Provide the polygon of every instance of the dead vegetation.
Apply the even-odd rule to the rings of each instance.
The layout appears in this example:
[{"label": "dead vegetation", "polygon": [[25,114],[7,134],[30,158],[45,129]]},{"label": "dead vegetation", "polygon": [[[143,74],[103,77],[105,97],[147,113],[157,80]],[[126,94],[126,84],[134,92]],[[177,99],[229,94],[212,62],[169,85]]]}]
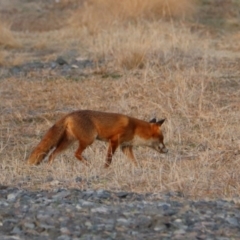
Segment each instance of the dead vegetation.
[{"label": "dead vegetation", "polygon": [[[0,158],[1,184],[38,189],[54,188],[56,184],[67,187],[119,190],[142,192],[158,192],[177,191],[185,196],[197,199],[204,198],[230,198],[239,197],[240,185],[239,165],[240,147],[239,113],[240,111],[239,56],[236,51],[239,47],[238,35],[233,32],[218,32],[214,26],[199,24],[197,19],[201,17],[196,13],[201,12],[195,3],[185,0],[177,1],[114,1],[106,0],[90,1],[64,0],[47,7],[55,8],[62,12],[66,10],[67,17],[62,18],[61,28],[53,21],[48,23],[55,25],[55,31],[50,28],[27,32],[8,29],[14,40],[21,43],[20,49],[9,46],[11,37],[2,44],[0,50],[0,66],[18,65],[22,62],[37,60],[49,61],[60,55],[67,56],[73,52],[84,58],[93,59],[97,65],[88,72],[87,76],[73,79],[55,75],[51,72],[29,72],[25,77],[9,77],[0,79]],[[134,151],[140,165],[137,169],[118,151],[114,157],[113,164],[109,170],[103,170],[106,147],[104,143],[96,142],[84,152],[84,156],[92,163],[88,169],[74,158],[74,147],[56,159],[52,167],[44,163],[36,167],[26,166],[25,159],[47,129],[62,115],[77,109],[90,109],[119,112],[147,120],[154,116],[167,118],[164,128],[167,148],[171,150],[167,156],[159,155],[151,150],[139,147]],[[228,19],[235,19],[240,16],[228,15]],[[41,1],[41,9],[46,8],[45,1]],[[212,6],[205,4],[204,8]]]},{"label": "dead vegetation", "polygon": [[103,29],[111,27],[116,27],[120,24],[145,20],[150,21],[154,21],[162,19],[180,19],[182,20],[191,16],[195,10],[195,1],[189,0],[174,1],[174,0],[167,1],[163,0],[135,0],[129,1],[125,0],[121,1],[107,0],[97,0],[91,1],[84,1],[83,7],[76,11],[69,20],[69,23],[75,27],[84,27],[92,34],[97,34]]}]

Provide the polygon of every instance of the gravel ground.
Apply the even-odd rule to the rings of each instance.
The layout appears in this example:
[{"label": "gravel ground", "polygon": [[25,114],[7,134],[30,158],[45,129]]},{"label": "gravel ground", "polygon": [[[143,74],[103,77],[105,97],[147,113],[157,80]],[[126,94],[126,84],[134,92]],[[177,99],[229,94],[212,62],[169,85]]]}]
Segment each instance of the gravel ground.
[{"label": "gravel ground", "polygon": [[56,189],[49,191],[32,191],[0,186],[0,240],[13,239],[56,239],[60,240],[79,239],[92,239],[96,240],[105,239],[171,239],[216,239],[220,240],[231,239],[240,239],[240,205],[231,201],[220,200],[212,201],[191,201],[178,196],[172,193],[166,194],[139,194],[124,192],[111,192],[103,190],[98,190]]},{"label": "gravel ground", "polygon": [[[48,76],[62,76],[67,78],[80,79],[81,77],[85,77],[89,75],[89,70],[91,74],[95,68],[95,64],[92,60],[79,58],[72,58],[68,60],[60,56],[54,61],[48,62],[37,61],[25,63],[21,65],[10,67],[0,66],[0,79],[14,76],[17,77],[26,77],[33,72],[39,73],[39,74]],[[99,62],[98,64],[99,66],[103,63]]]}]

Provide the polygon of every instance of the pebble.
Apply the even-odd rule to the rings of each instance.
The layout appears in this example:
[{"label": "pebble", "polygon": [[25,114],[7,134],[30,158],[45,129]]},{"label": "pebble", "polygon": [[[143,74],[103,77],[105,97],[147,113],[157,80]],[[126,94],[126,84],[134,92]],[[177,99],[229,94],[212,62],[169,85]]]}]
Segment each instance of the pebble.
[{"label": "pebble", "polygon": [[58,193],[53,196],[54,199],[58,199],[65,198],[70,195],[70,191],[62,191]]},{"label": "pebble", "polygon": [[18,195],[14,193],[10,193],[9,195],[8,193],[7,200],[10,201],[15,201],[15,200],[17,196]]},{"label": "pebble", "polygon": [[105,214],[109,213],[109,208],[105,207],[97,207],[99,208],[95,208],[91,209],[91,212],[96,213],[107,213]]},{"label": "pebble", "polygon": [[96,191],[89,189],[84,191],[73,189],[60,189],[56,188],[50,191],[36,191],[20,190],[8,187],[0,190],[0,239],[57,239],[61,240],[80,239],[160,239],[168,240],[173,239],[211,239],[224,240],[231,239],[235,240],[240,239],[240,212],[239,205],[231,201],[222,200],[212,201],[191,201],[182,197],[172,194],[164,194],[160,195],[148,194],[139,194],[127,192],[112,192],[101,189]]},{"label": "pebble", "polygon": [[24,223],[24,227],[28,228],[33,229],[35,228],[35,224],[26,222]]},{"label": "pebble", "polygon": [[69,63],[61,56],[60,56],[56,59],[56,63],[60,64],[58,65],[64,65]]},{"label": "pebble", "polygon": [[237,226],[235,227],[239,226],[239,231],[240,229],[240,221],[239,223],[240,218],[239,221],[237,218],[233,217],[229,217],[225,219],[227,220],[227,222],[233,226]]}]

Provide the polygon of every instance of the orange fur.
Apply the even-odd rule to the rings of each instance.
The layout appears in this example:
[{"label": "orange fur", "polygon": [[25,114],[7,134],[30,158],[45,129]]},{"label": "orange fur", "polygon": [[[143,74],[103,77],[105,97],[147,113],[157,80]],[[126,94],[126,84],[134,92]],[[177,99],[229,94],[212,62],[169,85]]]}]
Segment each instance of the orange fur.
[{"label": "orange fur", "polygon": [[28,160],[28,164],[39,164],[53,148],[55,148],[49,157],[49,163],[51,163],[58,153],[66,149],[69,145],[75,141],[79,141],[79,147],[75,153],[75,157],[86,164],[88,162],[81,156],[84,149],[93,143],[95,139],[105,141],[109,143],[106,160],[105,167],[108,167],[111,163],[113,154],[120,145],[122,152],[132,160],[135,165],[138,165],[132,151],[132,147],[141,145],[150,147],[161,153],[166,153],[167,150],[163,142],[163,135],[161,130],[161,126],[164,121],[164,119],[157,122],[155,118],[149,122],[148,122],[124,115],[115,113],[110,113],[87,110],[81,110],[79,111],[73,112],[67,115],[54,124],[48,131],[40,142],[33,151]]}]

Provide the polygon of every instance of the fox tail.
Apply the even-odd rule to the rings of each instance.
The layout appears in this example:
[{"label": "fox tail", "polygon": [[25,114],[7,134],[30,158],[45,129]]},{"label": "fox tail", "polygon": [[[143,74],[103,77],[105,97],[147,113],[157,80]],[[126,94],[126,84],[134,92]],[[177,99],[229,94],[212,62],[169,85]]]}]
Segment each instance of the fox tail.
[{"label": "fox tail", "polygon": [[38,165],[47,155],[50,151],[50,150],[54,148],[62,138],[64,136],[65,128],[64,123],[64,119],[62,119],[52,126],[43,137],[39,144],[38,144],[32,152],[27,161],[28,164],[33,165]]}]

